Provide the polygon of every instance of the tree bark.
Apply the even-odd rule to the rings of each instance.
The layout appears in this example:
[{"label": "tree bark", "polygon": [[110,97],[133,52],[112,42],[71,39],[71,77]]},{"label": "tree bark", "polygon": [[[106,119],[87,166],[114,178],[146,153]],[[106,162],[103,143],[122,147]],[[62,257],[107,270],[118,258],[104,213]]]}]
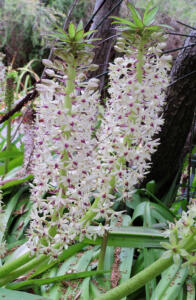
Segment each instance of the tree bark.
[{"label": "tree bark", "polygon": [[[196,72],[194,73],[196,69],[196,46],[192,46],[181,50],[171,71],[171,83],[167,90],[166,103],[164,114],[165,123],[159,136],[160,140],[160,144],[156,153],[153,154],[152,159],[152,167],[143,184],[153,179],[157,182],[160,183],[158,195],[161,196],[167,192],[182,165],[185,154],[184,147],[193,122],[194,112],[196,108]],[[190,33],[192,37],[186,38],[184,46],[196,43],[196,30]]]},{"label": "tree bark", "polygon": [[[115,38],[107,39],[112,36],[117,32],[111,24],[113,20],[108,17],[113,16],[118,16],[120,12],[120,3],[110,14],[104,21],[101,26],[98,27],[98,32],[94,33],[93,38],[100,38],[103,40],[96,41],[95,44],[97,47],[94,52],[95,54],[93,61],[93,63],[99,65],[99,69],[93,72],[89,72],[88,77],[94,77],[98,75],[102,74],[106,72],[108,68],[108,64],[112,59],[114,55],[113,47],[116,39]],[[91,25],[90,30],[95,30],[99,24],[102,19],[119,3],[119,0],[97,0],[95,5],[94,14],[104,1],[103,5],[99,11],[95,16]],[[100,77],[100,92],[102,93],[105,82],[105,77],[104,75]]]}]

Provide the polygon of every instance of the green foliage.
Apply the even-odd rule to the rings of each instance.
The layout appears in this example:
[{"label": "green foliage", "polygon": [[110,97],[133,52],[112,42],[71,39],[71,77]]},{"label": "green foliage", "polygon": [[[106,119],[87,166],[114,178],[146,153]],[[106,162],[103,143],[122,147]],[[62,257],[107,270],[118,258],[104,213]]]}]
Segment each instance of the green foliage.
[{"label": "green foliage", "polygon": [[80,57],[82,58],[88,56],[87,49],[90,48],[94,48],[94,45],[90,44],[97,39],[88,39],[89,35],[95,32],[94,30],[88,32],[84,32],[83,26],[83,22],[82,21],[77,25],[79,26],[76,26],[72,23],[69,24],[68,31],[67,33],[59,27],[57,25],[57,29],[55,33],[49,36],[54,40],[57,39],[57,41],[55,44],[57,47],[56,51],[55,49],[55,54],[61,58],[62,59],[69,63],[72,63],[75,59]]},{"label": "green foliage", "polygon": [[154,33],[162,31],[164,27],[167,27],[167,25],[152,25],[155,21],[155,19],[158,9],[157,7],[152,8],[152,1],[149,1],[148,5],[146,7],[143,15],[130,3],[128,3],[128,7],[130,11],[131,17],[133,21],[117,17],[112,17],[115,21],[112,23],[116,23],[120,25],[119,29],[122,33],[123,37],[124,37],[129,41],[133,42],[137,47],[142,44],[143,46],[148,43],[153,41],[155,39],[152,37],[153,33]]},{"label": "green foliage", "polygon": [[4,299],[5,300],[22,300],[20,299],[27,300],[51,300],[48,298],[42,297],[34,294],[34,295],[29,293],[14,291],[8,290],[10,289],[0,288],[0,298]]},{"label": "green foliage", "polygon": [[3,49],[6,54],[6,58],[9,65],[13,59],[14,67],[22,66],[27,63],[30,59],[38,57],[39,59],[43,54],[43,47],[45,46],[44,39],[40,36],[53,29],[53,24],[57,22],[59,13],[62,17],[62,13],[54,11],[54,9],[46,7],[41,4],[39,0],[4,0],[2,5],[0,8],[0,41],[1,49]]}]

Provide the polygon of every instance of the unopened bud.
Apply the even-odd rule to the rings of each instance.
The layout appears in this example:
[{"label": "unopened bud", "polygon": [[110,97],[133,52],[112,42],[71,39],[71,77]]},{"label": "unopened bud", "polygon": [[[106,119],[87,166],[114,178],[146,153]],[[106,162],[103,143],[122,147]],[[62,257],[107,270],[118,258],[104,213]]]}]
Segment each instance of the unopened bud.
[{"label": "unopened bud", "polygon": [[46,69],[45,72],[49,77],[54,77],[55,76],[55,72],[51,69]]},{"label": "unopened bud", "polygon": [[91,71],[96,71],[99,67],[99,66],[95,64],[92,64],[87,68]]},{"label": "unopened bud", "polygon": [[89,80],[88,84],[88,88],[93,90],[98,88],[99,86],[99,80],[95,78],[93,78]]}]

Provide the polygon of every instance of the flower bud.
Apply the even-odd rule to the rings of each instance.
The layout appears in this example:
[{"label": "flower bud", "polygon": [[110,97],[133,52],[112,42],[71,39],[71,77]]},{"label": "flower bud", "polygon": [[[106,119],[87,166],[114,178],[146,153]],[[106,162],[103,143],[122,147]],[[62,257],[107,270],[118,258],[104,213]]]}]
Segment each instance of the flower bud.
[{"label": "flower bud", "polygon": [[55,72],[51,69],[46,69],[45,72],[49,77],[54,77],[55,76]]},{"label": "flower bud", "polygon": [[99,66],[95,64],[92,64],[87,68],[91,71],[96,71],[99,67]]},{"label": "flower bud", "polygon": [[93,78],[89,80],[88,84],[88,88],[93,90],[98,88],[99,86],[99,79]]}]

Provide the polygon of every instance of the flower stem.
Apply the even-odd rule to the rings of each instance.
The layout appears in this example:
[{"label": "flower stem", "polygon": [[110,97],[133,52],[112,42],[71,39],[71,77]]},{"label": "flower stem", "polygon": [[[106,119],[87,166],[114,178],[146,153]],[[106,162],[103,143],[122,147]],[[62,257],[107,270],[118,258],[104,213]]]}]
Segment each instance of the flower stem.
[{"label": "flower stem", "polygon": [[102,295],[100,295],[96,298],[93,300],[119,300],[131,294],[139,289],[143,286],[148,282],[152,280],[152,279],[160,274],[170,266],[173,262],[173,257],[171,256],[167,258],[162,257],[158,260],[145,269],[134,276],[125,282],[121,284],[117,287],[113,289],[109,290],[109,291]]},{"label": "flower stem", "polygon": [[104,264],[106,249],[107,247],[108,233],[106,230],[103,236],[101,247],[101,250],[99,256],[98,266],[97,270],[99,271],[104,269]]}]

